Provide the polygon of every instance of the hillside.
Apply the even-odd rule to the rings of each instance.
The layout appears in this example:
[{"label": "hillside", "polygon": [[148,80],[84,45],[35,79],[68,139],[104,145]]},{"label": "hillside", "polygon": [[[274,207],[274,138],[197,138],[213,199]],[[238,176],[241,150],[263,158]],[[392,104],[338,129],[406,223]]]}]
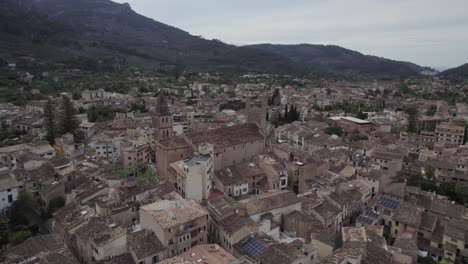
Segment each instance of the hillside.
[{"label": "hillside", "polygon": [[468,80],[468,63],[467,63],[455,68],[449,69],[440,73],[439,76],[450,79],[459,81]]},{"label": "hillside", "polygon": [[273,53],[283,57],[288,58],[296,62],[306,64],[322,70],[347,74],[352,74],[376,76],[388,77],[397,76],[412,76],[417,74],[424,70],[424,68],[412,63],[396,61],[374,56],[364,55],[358,52],[337,46],[315,45],[308,44],[290,45],[259,44],[247,46],[259,50]]},{"label": "hillside", "polygon": [[252,72],[306,75],[310,74],[357,75],[398,78],[418,75],[421,67],[410,63],[398,62],[361,54],[357,52],[334,46],[304,45],[285,46],[277,45],[260,45],[239,47],[226,44],[217,40],[207,40],[190,34],[177,28],[161,23],[138,14],[132,10],[128,4],[120,4],[107,0],[4,0],[4,4],[0,5],[0,32],[3,36],[0,40],[0,58],[4,60],[13,60],[19,56],[29,56],[52,62],[91,64],[97,63],[107,66],[115,63],[137,65],[151,67],[162,67],[166,66],[190,69],[197,71],[218,71],[239,73]]}]

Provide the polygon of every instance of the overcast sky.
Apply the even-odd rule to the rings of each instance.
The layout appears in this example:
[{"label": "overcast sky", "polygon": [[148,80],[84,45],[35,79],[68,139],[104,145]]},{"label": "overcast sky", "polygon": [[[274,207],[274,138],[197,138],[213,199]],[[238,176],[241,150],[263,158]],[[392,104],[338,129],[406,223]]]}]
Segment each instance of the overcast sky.
[{"label": "overcast sky", "polygon": [[159,21],[182,29],[194,35],[201,35],[209,39],[216,38],[228,43],[238,45],[262,43],[289,44],[305,43],[338,45],[368,54],[399,60],[411,61],[423,65],[435,67],[454,67],[468,62],[468,0],[113,0],[120,3],[128,2],[136,12]]}]

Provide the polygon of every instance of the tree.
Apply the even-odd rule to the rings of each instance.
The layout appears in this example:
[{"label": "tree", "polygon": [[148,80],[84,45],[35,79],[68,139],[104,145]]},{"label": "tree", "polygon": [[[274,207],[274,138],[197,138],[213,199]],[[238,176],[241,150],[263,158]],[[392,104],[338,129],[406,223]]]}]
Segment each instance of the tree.
[{"label": "tree", "polygon": [[51,144],[55,144],[55,138],[57,134],[55,123],[55,108],[51,100],[49,99],[44,109],[45,120],[46,132],[47,133],[46,137],[47,141]]},{"label": "tree", "polygon": [[430,165],[426,165],[428,166],[425,166],[425,174],[427,178],[428,179],[432,179],[434,176],[434,167]]},{"label": "tree", "polygon": [[72,135],[79,126],[79,122],[76,116],[77,111],[73,105],[72,101],[67,97],[63,95],[62,100],[61,107],[59,115],[59,124],[60,132],[63,134],[68,133],[72,133]]},{"label": "tree", "polygon": [[80,129],[76,129],[73,134],[73,138],[75,143],[83,143],[85,139],[85,135],[84,131],[83,131]]},{"label": "tree", "polygon": [[426,115],[429,116],[434,116],[437,111],[437,106],[433,105],[432,104],[429,108],[428,110],[427,108]]},{"label": "tree", "polygon": [[27,230],[23,230],[15,233],[11,236],[9,240],[11,244],[16,245],[22,242],[31,237],[32,237],[32,235],[31,231]]},{"label": "tree", "polygon": [[63,197],[58,197],[51,199],[48,205],[48,207],[47,209],[49,214],[53,213],[53,212],[62,207],[65,205],[65,201]]},{"label": "tree", "polygon": [[267,109],[266,116],[266,121],[269,121],[270,117],[269,119],[269,112]]},{"label": "tree", "polygon": [[357,118],[362,119],[364,120],[368,118],[368,114],[366,113],[361,112],[363,111],[359,111],[358,115],[357,113]]},{"label": "tree", "polygon": [[405,112],[407,115],[408,124],[407,129],[408,132],[417,133],[418,131],[418,123],[417,125],[418,119],[418,112],[417,108],[413,107],[410,107],[405,109]]},{"label": "tree", "polygon": [[291,105],[289,109],[287,119],[288,123],[294,122],[295,120],[295,110],[293,105]]},{"label": "tree", "polygon": [[297,111],[297,107],[295,105],[294,107],[294,115],[293,117],[294,121],[298,121],[300,117],[300,113]]},{"label": "tree", "polygon": [[283,111],[285,111],[283,119],[284,119],[284,121],[288,122],[288,106],[286,103],[285,108],[285,110]]},{"label": "tree", "polygon": [[281,104],[281,99],[280,92],[278,88],[277,87],[274,91],[274,92],[271,98],[271,105],[278,106]]},{"label": "tree", "polygon": [[343,134],[343,130],[337,126],[335,125],[328,127],[325,129],[325,133],[331,135],[336,135],[341,137]]}]

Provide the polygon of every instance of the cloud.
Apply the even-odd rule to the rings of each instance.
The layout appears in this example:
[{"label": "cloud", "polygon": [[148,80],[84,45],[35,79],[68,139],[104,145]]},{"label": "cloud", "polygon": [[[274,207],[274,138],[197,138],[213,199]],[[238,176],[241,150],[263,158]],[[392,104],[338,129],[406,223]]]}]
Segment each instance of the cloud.
[{"label": "cloud", "polygon": [[365,53],[394,59],[410,61],[423,65],[436,66],[455,66],[468,62],[468,17],[465,12],[468,8],[468,0],[395,0],[391,1],[375,0],[256,0],[217,1],[213,0],[176,0],[172,1],[152,0],[128,0],[134,10],[158,21],[178,27],[195,35],[201,35],[207,38],[214,38],[238,45],[268,42],[289,44],[298,43],[327,44],[339,45]]}]

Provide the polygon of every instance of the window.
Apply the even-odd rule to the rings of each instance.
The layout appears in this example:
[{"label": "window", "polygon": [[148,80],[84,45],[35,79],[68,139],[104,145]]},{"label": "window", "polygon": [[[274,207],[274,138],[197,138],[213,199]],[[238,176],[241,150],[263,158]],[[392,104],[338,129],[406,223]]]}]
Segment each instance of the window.
[{"label": "window", "polygon": [[153,256],[152,259],[152,263],[154,264],[158,262],[159,262],[159,256],[155,255],[157,256]]}]

